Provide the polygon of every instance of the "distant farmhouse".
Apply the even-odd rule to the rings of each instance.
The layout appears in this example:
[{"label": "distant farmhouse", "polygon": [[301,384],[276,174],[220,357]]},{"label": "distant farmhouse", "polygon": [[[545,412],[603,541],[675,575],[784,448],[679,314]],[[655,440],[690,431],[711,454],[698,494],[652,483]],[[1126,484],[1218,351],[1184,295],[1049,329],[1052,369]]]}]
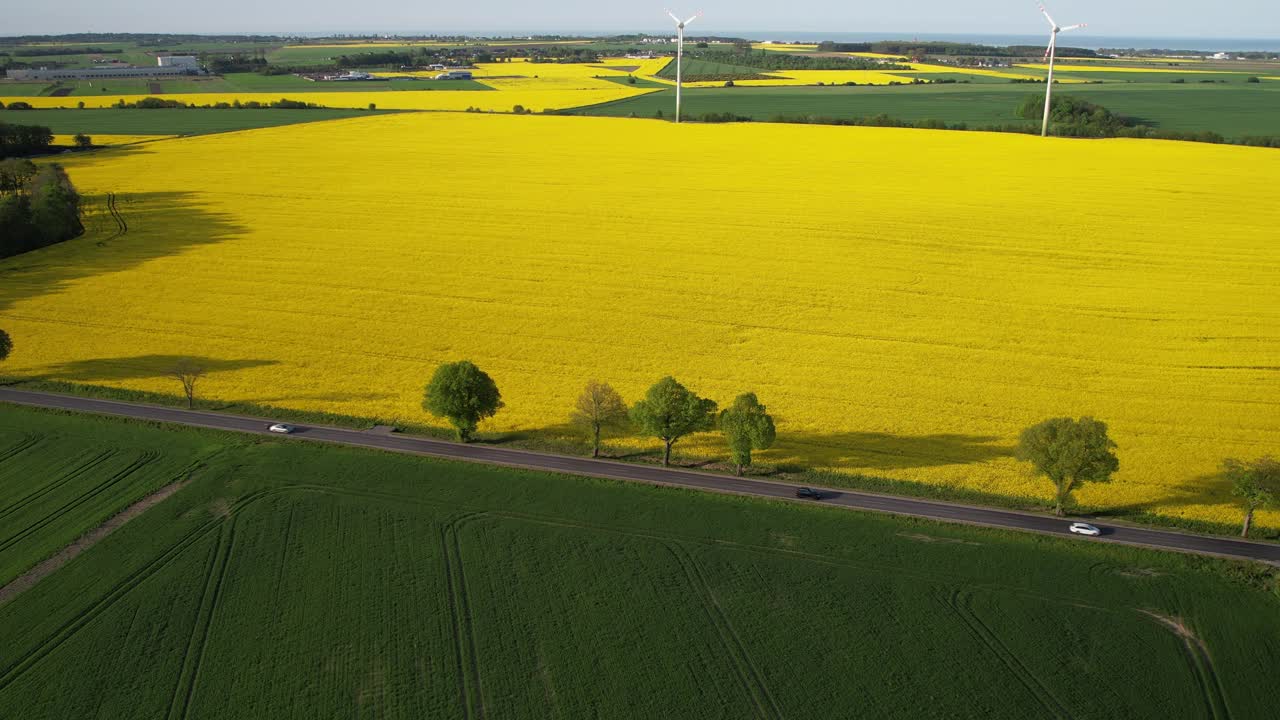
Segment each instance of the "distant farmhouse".
[{"label": "distant farmhouse", "polygon": [[202,74],[197,57],[186,55],[157,56],[157,65],[153,67],[120,66],[88,68],[28,69],[8,69],[6,74],[9,79],[18,80],[69,80],[132,77],[145,78]]}]

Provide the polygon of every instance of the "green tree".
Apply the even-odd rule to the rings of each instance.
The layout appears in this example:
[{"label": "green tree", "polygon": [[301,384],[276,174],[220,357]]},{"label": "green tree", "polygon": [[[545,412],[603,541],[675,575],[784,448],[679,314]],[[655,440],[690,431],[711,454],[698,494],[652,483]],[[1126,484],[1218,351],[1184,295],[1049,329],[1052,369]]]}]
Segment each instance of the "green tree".
[{"label": "green tree", "polygon": [[1087,482],[1109,482],[1112,474],[1119,468],[1119,460],[1112,451],[1117,446],[1108,436],[1106,424],[1089,417],[1083,417],[1078,420],[1070,418],[1054,418],[1030,427],[1022,432],[1017,449],[1017,458],[1033,463],[1037,472],[1049,478],[1055,485],[1055,515],[1062,516],[1074,490]]},{"label": "green tree", "polygon": [[719,419],[719,424],[727,442],[736,467],[735,472],[738,476],[742,476],[744,466],[749,467],[752,463],[751,451],[768,449],[776,438],[776,429],[772,418],[767,412],[765,406],[761,405],[754,393],[745,393],[737,397],[732,406],[721,412]]},{"label": "green tree", "polygon": [[73,141],[77,148],[88,148],[92,146],[92,140],[90,136],[81,133],[74,136]]},{"label": "green tree", "polygon": [[590,432],[593,440],[592,458],[599,457],[602,430],[620,426],[626,421],[628,414],[626,406],[621,396],[608,384],[592,380],[586,386],[576,402],[574,411],[571,417],[572,422]]},{"label": "green tree", "polygon": [[424,393],[423,408],[437,417],[445,417],[454,428],[460,441],[467,443],[481,420],[491,417],[504,406],[498,388],[492,378],[469,361],[442,364],[435,372]]},{"label": "green tree", "polygon": [[0,330],[0,361],[4,361],[9,355],[11,353],[13,344],[10,336],[4,330]]},{"label": "green tree", "polygon": [[630,411],[631,419],[641,432],[661,439],[664,443],[663,466],[669,466],[672,446],[681,438],[693,432],[709,430],[714,427],[716,404],[713,400],[701,398],[668,375],[655,383],[647,392],[645,398],[636,403]]},{"label": "green tree", "polygon": [[1228,459],[1224,461],[1223,466],[1226,475],[1232,484],[1232,494],[1242,500],[1245,512],[1241,536],[1248,537],[1255,511],[1274,504],[1280,491],[1280,460],[1268,456],[1251,461]]}]

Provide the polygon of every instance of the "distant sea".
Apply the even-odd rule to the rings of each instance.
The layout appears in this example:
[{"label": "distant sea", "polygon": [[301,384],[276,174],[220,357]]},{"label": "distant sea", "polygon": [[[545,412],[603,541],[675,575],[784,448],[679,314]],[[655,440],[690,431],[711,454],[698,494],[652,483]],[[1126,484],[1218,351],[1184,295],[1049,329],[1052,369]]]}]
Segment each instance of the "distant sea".
[{"label": "distant sea", "polygon": [[[1109,48],[1123,49],[1127,48],[1224,52],[1261,51],[1266,52],[1280,52],[1280,39],[1236,38],[1156,37],[1099,36],[1084,34],[1068,33],[1060,35],[1059,41],[1062,45],[1092,49]],[[871,42],[881,40],[900,40],[943,41],[1005,46],[1012,45],[1044,45],[1047,41],[1047,32],[1043,35],[1010,35],[942,34],[898,32],[872,32],[850,33],[816,32],[752,33],[727,33],[758,41],[769,40],[784,42],[813,42],[824,40],[839,42]]]},{"label": "distant sea", "polygon": [[[1042,35],[952,34],[900,32],[810,32],[724,31],[715,29],[713,34],[722,37],[738,37],[758,41],[771,40],[781,42],[816,42],[824,40],[839,42],[871,42],[881,40],[899,40],[944,41],[994,45],[1044,45],[1047,41],[1047,32]],[[1092,49],[1103,48],[1181,50],[1211,52],[1238,52],[1249,51],[1280,52],[1280,38],[1230,38],[1109,36],[1069,33],[1059,38],[1062,45]],[[440,35],[461,34],[490,37],[520,37],[561,33],[567,35],[600,36],[622,33],[632,34],[635,30],[612,32],[563,30],[555,31],[511,31],[448,30],[416,31],[398,29],[388,32],[401,35],[433,34]],[[671,28],[655,27],[648,32],[659,36],[672,33]],[[283,33],[304,36],[327,36],[333,33]]]}]

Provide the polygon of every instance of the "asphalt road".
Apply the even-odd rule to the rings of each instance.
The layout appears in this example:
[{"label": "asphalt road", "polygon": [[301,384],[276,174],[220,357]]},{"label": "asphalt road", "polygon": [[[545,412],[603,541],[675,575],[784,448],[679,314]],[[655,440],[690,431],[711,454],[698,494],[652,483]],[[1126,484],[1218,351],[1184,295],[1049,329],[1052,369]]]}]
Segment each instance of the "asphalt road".
[{"label": "asphalt road", "polygon": [[[797,486],[778,482],[659,467],[470,444],[462,444],[428,438],[300,424],[291,439],[342,444],[396,452],[597,477],[731,493],[794,500]],[[1071,536],[1067,529],[1071,520],[1015,511],[830,488],[817,488],[822,494],[821,504],[1001,528]],[[268,434],[266,428],[276,420],[12,389],[0,387],[0,402],[117,416],[239,432]],[[1193,553],[1257,560],[1280,564],[1280,546],[1127,525],[1096,524],[1104,531],[1099,538],[1081,538],[1080,542],[1111,542]]]}]

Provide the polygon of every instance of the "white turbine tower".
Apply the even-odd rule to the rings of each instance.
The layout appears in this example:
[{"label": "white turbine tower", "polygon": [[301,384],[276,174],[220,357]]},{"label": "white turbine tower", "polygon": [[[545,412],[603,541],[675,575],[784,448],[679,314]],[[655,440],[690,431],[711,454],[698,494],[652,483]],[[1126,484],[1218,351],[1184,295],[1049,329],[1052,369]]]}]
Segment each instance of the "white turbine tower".
[{"label": "white turbine tower", "polygon": [[676,23],[678,35],[677,42],[677,67],[676,90],[676,123],[680,123],[681,113],[682,65],[682,59],[684,32],[685,27],[702,15],[701,11],[692,16],[688,19],[683,21],[671,11],[667,9],[667,13]]},{"label": "white turbine tower", "polygon": [[1052,28],[1050,41],[1045,56],[1048,60],[1049,65],[1043,123],[1042,128],[1042,136],[1047,136],[1048,127],[1050,115],[1053,84],[1053,77],[1056,55],[1056,40],[1059,32],[1066,32],[1086,27],[1086,24],[1080,24],[1063,27],[1058,26],[1056,22],[1049,14],[1044,6],[1040,5],[1040,10],[1047,20]]}]

